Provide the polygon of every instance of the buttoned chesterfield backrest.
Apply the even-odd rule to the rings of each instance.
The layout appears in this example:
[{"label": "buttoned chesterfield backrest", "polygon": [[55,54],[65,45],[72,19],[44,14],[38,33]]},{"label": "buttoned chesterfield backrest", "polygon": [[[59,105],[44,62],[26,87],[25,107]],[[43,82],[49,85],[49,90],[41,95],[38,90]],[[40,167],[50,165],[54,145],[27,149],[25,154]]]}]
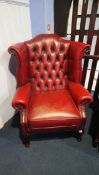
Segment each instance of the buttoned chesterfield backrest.
[{"label": "buttoned chesterfield backrest", "polygon": [[42,91],[53,90],[62,89],[66,89],[67,85],[67,79],[68,79],[74,82],[79,82],[81,81],[82,71],[81,65],[82,57],[85,48],[87,44],[82,43],[63,39],[57,35],[55,34],[41,34],[32,39],[16,45],[15,48],[13,45],[10,49],[9,47],[9,52],[14,51],[17,57],[18,62],[17,71],[17,75],[16,75],[18,86],[21,86],[25,84],[30,81],[32,84],[33,91],[37,91],[35,92]]},{"label": "buttoned chesterfield backrest", "polygon": [[33,90],[38,91],[54,90],[58,89],[62,89],[66,88],[67,77],[68,69],[68,59],[69,43],[62,42],[59,38],[51,36],[51,34],[49,38],[47,35],[45,37],[41,36],[36,38],[33,40],[27,42],[26,44],[28,49],[29,59],[29,72],[30,80],[32,83]]}]

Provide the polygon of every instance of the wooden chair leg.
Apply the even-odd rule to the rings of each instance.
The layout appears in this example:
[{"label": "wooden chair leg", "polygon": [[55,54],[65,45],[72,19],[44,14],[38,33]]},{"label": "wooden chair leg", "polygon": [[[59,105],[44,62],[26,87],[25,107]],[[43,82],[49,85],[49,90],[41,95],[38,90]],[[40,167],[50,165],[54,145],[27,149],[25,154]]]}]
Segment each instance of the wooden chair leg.
[{"label": "wooden chair leg", "polygon": [[28,132],[28,134],[23,132],[21,128],[20,129],[20,137],[22,141],[22,142],[25,146],[26,147],[30,147],[30,134]]},{"label": "wooden chair leg", "polygon": [[[83,131],[81,132],[77,131],[79,132],[76,132],[76,138],[78,142],[81,142],[82,140],[82,135]],[[80,131],[81,131],[81,130],[80,129]]]},{"label": "wooden chair leg", "polygon": [[23,143],[25,146],[26,147],[28,147],[26,148],[30,147],[30,135],[24,135],[22,139]]},{"label": "wooden chair leg", "polygon": [[80,142],[82,141],[82,136],[83,135],[79,134],[77,136],[77,141]]}]

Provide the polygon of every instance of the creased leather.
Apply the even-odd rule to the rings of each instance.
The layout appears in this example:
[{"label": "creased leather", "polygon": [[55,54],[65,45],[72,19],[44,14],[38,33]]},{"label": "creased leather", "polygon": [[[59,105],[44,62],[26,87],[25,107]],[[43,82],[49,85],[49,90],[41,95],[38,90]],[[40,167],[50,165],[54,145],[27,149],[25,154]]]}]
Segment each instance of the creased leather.
[{"label": "creased leather", "polygon": [[93,99],[92,95],[88,92],[89,91],[85,89],[81,84],[69,81],[68,82],[68,88],[71,94],[71,95],[73,98],[76,104],[79,105],[81,104],[86,105],[88,103],[93,101]]},{"label": "creased leather", "polygon": [[36,94],[32,94],[28,110],[28,120],[29,122],[34,128],[39,127],[46,127],[50,126],[51,127],[55,125],[60,126],[58,125],[65,126],[70,126],[74,125],[75,127],[81,123],[81,119],[79,111],[76,106],[71,97],[68,91],[64,90],[56,90],[58,91],[53,91],[43,92]]},{"label": "creased leather", "polygon": [[15,96],[14,96],[12,101],[12,105],[14,108],[20,106],[18,107],[22,106],[26,108],[27,106],[28,108],[28,105],[31,93],[31,85],[32,84],[28,83],[26,85],[19,87],[16,91]]},{"label": "creased leather", "polygon": [[66,89],[67,85],[66,86],[67,80],[68,62],[68,54],[70,43],[62,42],[61,38],[55,36],[57,35],[40,35],[35,38],[26,42],[25,43],[28,49],[29,59],[30,81],[31,80],[33,90],[36,91],[57,90],[60,89]]}]

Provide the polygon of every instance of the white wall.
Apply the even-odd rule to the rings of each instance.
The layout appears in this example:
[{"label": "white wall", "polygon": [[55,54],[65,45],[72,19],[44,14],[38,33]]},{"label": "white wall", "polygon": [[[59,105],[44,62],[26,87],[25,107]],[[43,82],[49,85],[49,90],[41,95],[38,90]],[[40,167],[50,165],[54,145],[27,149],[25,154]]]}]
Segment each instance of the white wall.
[{"label": "white wall", "polygon": [[11,56],[9,55],[7,50],[9,45],[10,46],[13,43],[15,43],[26,40],[31,38],[31,28],[30,17],[29,4],[29,0],[0,0],[0,128],[13,116],[14,112],[14,110],[11,106],[11,101],[16,88],[16,81],[14,76],[11,72],[9,65],[11,61]]},{"label": "white wall", "polygon": [[[13,63],[11,63],[10,67],[9,65],[12,59],[8,52],[8,47],[14,43],[15,43],[29,39],[33,36],[34,36],[40,33],[47,33],[47,24],[51,24],[51,31],[53,34],[54,30],[54,13],[53,6],[54,0],[25,0],[0,0],[0,86],[0,129],[14,114],[14,110],[11,105],[11,103],[16,87],[16,83],[15,76],[12,74],[10,69],[14,69],[13,67]],[[31,29],[32,27],[32,31],[31,33]]]}]

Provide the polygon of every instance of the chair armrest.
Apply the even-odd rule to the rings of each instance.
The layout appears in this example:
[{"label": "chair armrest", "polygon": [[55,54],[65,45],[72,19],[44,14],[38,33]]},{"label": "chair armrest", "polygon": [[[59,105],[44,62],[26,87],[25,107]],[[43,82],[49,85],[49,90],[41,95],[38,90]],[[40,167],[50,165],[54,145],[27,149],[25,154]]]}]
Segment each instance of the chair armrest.
[{"label": "chair armrest", "polygon": [[85,89],[81,84],[69,81],[68,82],[68,88],[70,92],[70,93],[72,96],[77,106],[78,105],[84,105],[88,103],[93,101],[93,97],[92,96],[88,91],[88,90]]},{"label": "chair armrest", "polygon": [[12,101],[12,106],[15,108],[20,108],[18,109],[23,108],[27,108],[29,101],[31,93],[31,85],[32,84],[28,83],[27,84],[23,86],[18,88],[16,91],[15,95]]}]

